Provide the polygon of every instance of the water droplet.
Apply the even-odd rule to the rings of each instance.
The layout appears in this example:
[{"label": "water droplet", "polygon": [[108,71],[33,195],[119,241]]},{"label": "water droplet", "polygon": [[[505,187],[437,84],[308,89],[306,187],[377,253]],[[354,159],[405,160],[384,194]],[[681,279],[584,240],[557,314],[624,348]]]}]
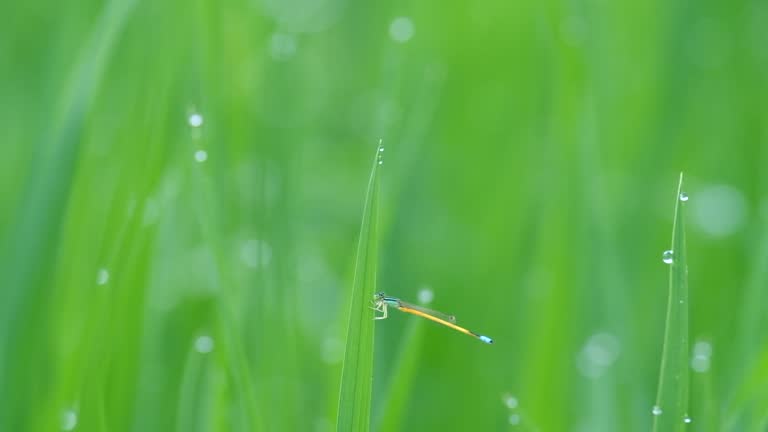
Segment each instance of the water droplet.
[{"label": "water droplet", "polygon": [[508,420],[510,425],[518,425],[520,422],[520,415],[516,413],[510,415]]},{"label": "water droplet", "polygon": [[382,165],[383,163],[382,159],[381,161],[380,159],[378,162],[379,165]]},{"label": "water droplet", "polygon": [[198,113],[194,113],[189,116],[188,121],[189,125],[196,128],[202,126],[204,120],[202,115]]},{"label": "water droplet", "polygon": [[289,59],[294,56],[297,50],[297,40],[294,35],[281,33],[275,33],[270,37],[269,48],[270,54],[273,59],[280,61],[284,61]]},{"label": "water droplet", "polygon": [[680,201],[687,202],[689,198],[688,194],[684,192],[681,192],[679,196]]},{"label": "water droplet", "polygon": [[710,359],[712,352],[712,345],[707,341],[697,341],[694,346],[693,351],[693,356],[691,360],[691,369],[698,373],[705,373],[709,371],[711,362]]},{"label": "water droplet", "polygon": [[97,285],[104,285],[108,283],[109,279],[109,272],[106,268],[102,268],[98,270],[97,275],[97,279],[96,281]]},{"label": "water droplet", "polygon": [[213,349],[214,343],[213,339],[210,336],[204,335],[198,337],[195,341],[194,346],[196,351],[202,354],[210,353]]},{"label": "water droplet", "polygon": [[694,353],[698,355],[709,356],[712,354],[712,348],[711,344],[707,341],[697,341],[694,346]]},{"label": "water droplet", "polygon": [[207,152],[204,150],[199,150],[195,152],[194,157],[197,162],[204,162],[207,160],[208,156]]},{"label": "water droplet", "polygon": [[748,203],[741,190],[727,185],[715,185],[701,189],[696,192],[697,199],[691,203],[691,219],[694,225],[710,236],[717,237],[725,237],[736,233],[742,228],[747,220],[748,212]]},{"label": "water droplet", "polygon": [[74,430],[77,424],[77,420],[78,420],[76,411],[72,409],[68,409],[63,412],[61,419],[61,429],[65,431],[70,431]]},{"label": "water droplet", "polygon": [[577,356],[576,361],[577,367],[580,373],[585,377],[595,379],[601,376],[613,365],[620,355],[621,347],[619,339],[610,333],[600,332],[591,336],[586,342]]},{"label": "water droplet", "polygon": [[671,250],[667,250],[663,252],[662,257],[663,262],[667,264],[672,264],[673,262],[673,251]]},{"label": "water droplet", "polygon": [[685,422],[683,423],[689,424],[693,421],[692,420],[689,416],[686,415],[683,420]]},{"label": "water droplet", "polygon": [[507,408],[512,409],[514,409],[518,407],[518,402],[517,398],[516,398],[510,394],[505,394],[503,399],[505,404]]},{"label": "water droplet", "polygon": [[657,405],[652,408],[652,413],[654,416],[658,416],[662,414],[662,409],[658,406]]},{"label": "water droplet", "polygon": [[414,26],[413,22],[410,18],[406,17],[398,17],[391,22],[389,29],[389,35],[395,42],[404,43],[408,41],[413,37],[414,33]]},{"label": "water droplet", "polygon": [[419,303],[424,304],[428,304],[432,302],[434,298],[434,292],[429,288],[426,287],[419,290],[417,298],[418,298]]},{"label": "water droplet", "polygon": [[262,268],[267,266],[271,262],[272,254],[272,249],[270,245],[264,241],[256,239],[249,239],[242,244],[240,251],[240,257],[246,266],[252,268]]}]

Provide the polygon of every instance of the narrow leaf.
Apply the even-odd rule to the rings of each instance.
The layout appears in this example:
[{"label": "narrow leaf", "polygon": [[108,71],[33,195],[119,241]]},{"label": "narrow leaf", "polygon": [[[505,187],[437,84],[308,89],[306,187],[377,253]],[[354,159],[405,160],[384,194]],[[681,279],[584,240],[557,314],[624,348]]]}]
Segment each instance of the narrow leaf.
[{"label": "narrow leaf", "polygon": [[682,192],[683,174],[681,173],[675,200],[675,214],[672,232],[672,249],[664,253],[663,261],[670,265],[670,275],[667,314],[656,404],[651,410],[654,416],[653,431],[683,431],[691,420],[688,413],[689,401],[689,375],[688,360],[689,346],[688,323],[688,299],[687,260],[685,246],[684,208],[688,197]]},{"label": "narrow leaf", "polygon": [[377,423],[379,432],[394,432],[402,430],[402,425],[410,395],[413,393],[413,387],[416,376],[418,363],[421,358],[421,351],[425,320],[409,320],[408,328],[400,343],[400,350],[396,358],[389,383],[386,391],[383,405],[379,410]]},{"label": "narrow leaf", "polygon": [[337,421],[337,431],[368,431],[370,427],[373,359],[373,334],[374,330],[373,313],[370,307],[375,290],[378,257],[377,244],[377,229],[380,171],[383,148],[379,142],[371,171],[366,196],[357,252],[347,328],[347,339],[341,381]]}]

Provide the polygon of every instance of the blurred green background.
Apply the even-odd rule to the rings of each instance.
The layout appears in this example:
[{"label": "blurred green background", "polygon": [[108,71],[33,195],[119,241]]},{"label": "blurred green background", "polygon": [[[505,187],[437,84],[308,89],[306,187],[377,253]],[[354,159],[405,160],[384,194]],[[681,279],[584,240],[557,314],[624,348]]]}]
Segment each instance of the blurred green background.
[{"label": "blurred green background", "polygon": [[0,352],[0,431],[334,431],[348,302],[368,171],[379,137],[386,146],[382,183],[379,290],[415,302],[431,289],[433,308],[456,314],[460,323],[497,341],[491,346],[401,312],[376,323],[373,429],[415,431],[649,431],[662,347],[668,275],[660,253],[669,247],[678,173],[686,174],[692,361],[690,431],[768,431],[768,349],[766,345],[768,220],[768,4],[763,1],[604,1],[356,2],[345,0],[160,1],[84,0],[69,3],[3,2],[0,6]]}]

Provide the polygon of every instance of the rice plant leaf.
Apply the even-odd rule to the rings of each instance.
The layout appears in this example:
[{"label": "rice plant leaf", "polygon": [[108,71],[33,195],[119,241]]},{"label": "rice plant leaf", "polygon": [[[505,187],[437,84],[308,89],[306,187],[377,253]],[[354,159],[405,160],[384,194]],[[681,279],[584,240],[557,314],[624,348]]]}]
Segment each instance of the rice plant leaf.
[{"label": "rice plant leaf", "polygon": [[369,307],[375,291],[378,255],[377,244],[379,188],[381,160],[383,148],[380,142],[374,159],[367,190],[355,264],[355,268],[347,327],[347,339],[341,381],[337,421],[337,431],[369,431],[370,425],[373,361],[373,337],[374,329],[373,312]]},{"label": "rice plant leaf", "polygon": [[417,371],[418,363],[421,359],[422,343],[424,332],[424,320],[409,320],[408,328],[402,340],[400,347],[385,395],[384,402],[378,411],[377,428],[378,432],[394,432],[402,430],[402,425],[410,395],[412,394]]},{"label": "rice plant leaf", "polygon": [[673,225],[671,255],[665,252],[665,262],[670,263],[670,272],[668,302],[663,349],[660,369],[656,403],[652,410],[654,416],[653,431],[680,431],[685,429],[690,420],[688,416],[689,400],[689,376],[688,359],[689,347],[688,308],[689,298],[688,294],[687,261],[685,246],[685,200],[682,194],[683,175],[681,172],[675,200],[675,215]]},{"label": "rice plant leaf", "polygon": [[768,414],[765,409],[768,404],[768,389],[765,384],[768,380],[768,350],[763,350],[753,362],[754,366],[748,368],[742,373],[744,378],[737,388],[726,412],[726,416],[720,430],[734,431],[739,430],[747,430],[766,431],[765,426],[768,422]]},{"label": "rice plant leaf", "polygon": [[49,351],[45,344],[29,343],[46,337],[49,316],[43,312],[55,284],[50,282],[55,271],[56,255],[60,240],[60,227],[66,216],[67,207],[71,194],[88,114],[110,59],[110,55],[123,30],[136,1],[112,0],[106,4],[96,23],[92,36],[80,59],[76,62],[71,75],[52,112],[52,126],[33,152],[35,163],[24,191],[24,199],[11,217],[11,230],[0,229],[0,297],[0,385],[5,391],[0,397],[0,430],[25,430],[37,413],[32,407],[41,397],[36,388],[47,385],[48,377],[40,373]]}]

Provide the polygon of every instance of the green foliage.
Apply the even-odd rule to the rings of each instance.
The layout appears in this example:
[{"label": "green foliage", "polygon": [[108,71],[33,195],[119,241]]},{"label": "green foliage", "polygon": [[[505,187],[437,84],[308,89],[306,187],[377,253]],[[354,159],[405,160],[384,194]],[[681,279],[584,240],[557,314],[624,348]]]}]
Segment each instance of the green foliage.
[{"label": "green foliage", "polygon": [[[768,262],[766,110],[768,62],[765,52],[766,2],[706,2],[690,8],[675,2],[566,2],[560,1],[390,2],[238,0],[82,1],[0,3],[0,431],[330,431],[341,426],[408,431],[648,431],[653,427],[660,358],[668,358],[661,380],[662,422],[673,417],[683,388],[667,375],[690,364],[689,430],[737,432],[765,430],[768,368]],[[690,269],[689,351],[682,344],[682,310],[673,316],[664,355],[666,267],[658,258],[669,241],[671,177],[686,172],[685,231]],[[409,315],[371,322],[372,270],[354,272],[355,258],[375,263],[378,289],[412,302],[428,286],[442,311],[455,313],[463,325],[495,338],[493,347]],[[371,145],[381,137],[387,145],[376,231],[378,252],[354,251],[361,228],[361,200],[366,194]],[[512,409],[501,400],[508,393],[519,403]]]},{"label": "green foliage", "polygon": [[675,206],[672,233],[672,248],[664,252],[663,260],[670,265],[670,276],[665,331],[656,403],[653,409],[654,419],[653,431],[683,431],[691,420],[688,413],[690,385],[689,376],[689,313],[688,270],[685,237],[685,216],[684,211],[687,195],[683,190],[683,176],[681,172],[675,199]]},{"label": "green foliage", "polygon": [[413,392],[414,383],[417,379],[418,368],[424,335],[423,321],[415,319],[411,319],[401,340],[397,356],[385,391],[382,392],[383,396],[382,408],[379,412],[376,430],[383,432],[394,432],[402,430],[402,423]]},{"label": "green foliage", "polygon": [[373,341],[374,329],[371,302],[375,293],[378,262],[378,225],[380,174],[380,164],[383,160],[383,148],[380,144],[377,148],[367,189],[355,263],[355,273],[352,286],[349,317],[347,327],[347,340],[342,372],[337,423],[337,431],[366,431],[370,429],[370,417],[373,374]]}]

